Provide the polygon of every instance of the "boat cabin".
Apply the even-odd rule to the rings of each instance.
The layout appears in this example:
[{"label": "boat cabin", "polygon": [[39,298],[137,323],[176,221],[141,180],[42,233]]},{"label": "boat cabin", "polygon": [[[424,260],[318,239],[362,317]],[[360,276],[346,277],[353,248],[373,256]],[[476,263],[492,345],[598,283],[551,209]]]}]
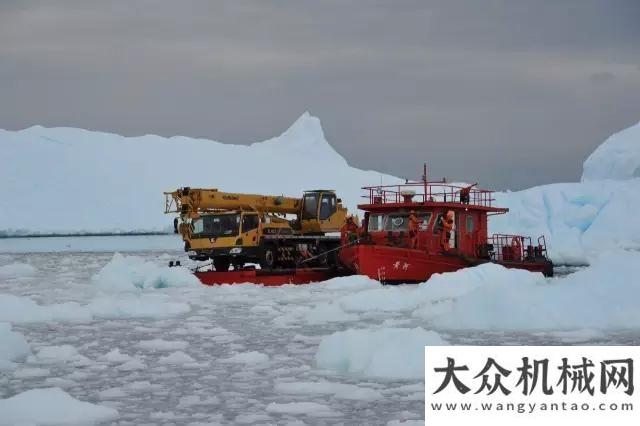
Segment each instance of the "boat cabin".
[{"label": "boat cabin", "polygon": [[[478,257],[479,248],[488,242],[488,215],[506,213],[509,209],[492,206],[492,191],[438,182],[439,183],[407,183],[403,185],[365,187],[367,202],[357,207],[365,212],[362,233],[364,239],[378,245],[386,245],[411,248],[434,253],[450,250],[471,257]],[[413,211],[418,221],[417,232],[411,232],[410,216]],[[444,229],[447,216],[452,219],[451,230],[448,232]]]},{"label": "boat cabin", "polygon": [[[366,203],[361,204],[357,207],[365,212],[361,234],[361,241],[369,244],[414,249],[431,254],[445,253],[470,258],[490,259],[496,261],[516,262],[535,258],[546,257],[546,245],[542,236],[534,245],[529,237],[514,235],[493,235],[489,238],[488,229],[488,216],[507,213],[508,209],[494,206],[493,191],[477,188],[475,184],[470,186],[453,184],[442,182],[408,182],[401,185],[393,185],[364,187]],[[412,213],[417,224],[411,224]],[[448,228],[445,223],[449,219]]]}]

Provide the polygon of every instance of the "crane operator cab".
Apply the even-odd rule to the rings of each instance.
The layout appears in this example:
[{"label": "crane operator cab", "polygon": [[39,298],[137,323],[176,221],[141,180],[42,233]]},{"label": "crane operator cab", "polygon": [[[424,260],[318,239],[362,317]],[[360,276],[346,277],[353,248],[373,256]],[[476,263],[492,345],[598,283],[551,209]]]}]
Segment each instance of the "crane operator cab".
[{"label": "crane operator cab", "polygon": [[300,227],[303,233],[313,233],[334,232],[339,229],[343,225],[346,218],[346,209],[342,207],[341,201],[332,190],[315,190],[305,192],[303,198],[303,204],[300,216]]}]

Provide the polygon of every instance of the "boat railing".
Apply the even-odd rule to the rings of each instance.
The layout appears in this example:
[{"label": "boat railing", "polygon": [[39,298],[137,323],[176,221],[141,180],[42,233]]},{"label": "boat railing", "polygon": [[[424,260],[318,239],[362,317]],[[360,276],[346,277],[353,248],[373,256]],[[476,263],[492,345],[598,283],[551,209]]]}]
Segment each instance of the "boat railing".
[{"label": "boat railing", "polygon": [[492,247],[489,254],[492,260],[500,262],[504,261],[509,262],[517,262],[530,261],[547,257],[546,241],[544,236],[540,236],[537,241],[537,245],[532,245],[532,238],[527,236],[507,234],[494,234],[489,239],[489,243]]},{"label": "boat railing", "polygon": [[467,186],[442,182],[408,182],[408,183],[397,185],[386,185],[363,187],[365,191],[363,198],[367,199],[369,204],[417,203],[437,202],[448,203],[459,203],[485,207],[491,207],[494,200],[493,195],[493,191],[476,188],[475,185],[471,186]]}]

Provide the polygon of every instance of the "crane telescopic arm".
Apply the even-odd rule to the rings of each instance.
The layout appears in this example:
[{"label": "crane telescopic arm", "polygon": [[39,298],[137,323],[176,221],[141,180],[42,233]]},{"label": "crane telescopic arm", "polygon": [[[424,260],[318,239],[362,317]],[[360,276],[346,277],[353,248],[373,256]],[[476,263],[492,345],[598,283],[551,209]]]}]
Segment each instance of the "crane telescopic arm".
[{"label": "crane telescopic arm", "polygon": [[217,189],[191,188],[185,187],[172,192],[165,192],[165,213],[179,213],[182,218],[197,218],[202,212],[228,210],[250,210],[262,213],[297,214],[301,211],[302,199],[298,198],[280,196],[236,193],[223,192]]}]

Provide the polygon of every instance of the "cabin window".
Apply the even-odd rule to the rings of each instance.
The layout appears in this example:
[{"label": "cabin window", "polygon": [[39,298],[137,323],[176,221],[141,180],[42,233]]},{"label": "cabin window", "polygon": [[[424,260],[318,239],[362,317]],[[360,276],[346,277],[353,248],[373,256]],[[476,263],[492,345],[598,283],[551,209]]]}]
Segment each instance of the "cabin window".
[{"label": "cabin window", "polygon": [[204,219],[201,218],[197,219],[192,222],[193,228],[192,234],[200,234],[203,232],[204,228],[203,220]]},{"label": "cabin window", "polygon": [[242,232],[246,233],[257,228],[258,228],[259,221],[258,216],[257,214],[247,214],[243,216],[242,221]]},{"label": "cabin window", "polygon": [[443,228],[442,220],[443,218],[443,214],[441,213],[436,216],[436,219],[433,226],[433,230],[434,234],[437,234],[441,232]]},{"label": "cabin window", "polygon": [[320,215],[319,220],[326,220],[330,218],[336,211],[336,195],[332,193],[326,193],[321,196]]},{"label": "cabin window", "polygon": [[404,214],[389,214],[387,218],[385,225],[385,231],[403,231],[408,229],[408,215]]},{"label": "cabin window", "polygon": [[384,215],[376,214],[369,216],[368,231],[371,231],[369,232],[382,231],[383,229],[384,219]]},{"label": "cabin window", "polygon": [[199,236],[210,237],[218,237],[238,235],[240,230],[240,214],[236,213],[224,214],[208,215],[202,216],[194,222],[194,230],[193,235],[201,234]]},{"label": "cabin window", "polygon": [[473,216],[469,215],[467,215],[466,218],[466,231],[469,232],[473,232],[473,224],[474,226]]},{"label": "cabin window", "polygon": [[432,213],[428,212],[430,213],[421,214],[418,218],[422,221],[419,226],[419,231],[423,231],[427,230],[432,216]]},{"label": "cabin window", "polygon": [[304,197],[304,203],[302,215],[302,219],[316,219],[318,205],[318,201],[319,193],[307,193]]}]

